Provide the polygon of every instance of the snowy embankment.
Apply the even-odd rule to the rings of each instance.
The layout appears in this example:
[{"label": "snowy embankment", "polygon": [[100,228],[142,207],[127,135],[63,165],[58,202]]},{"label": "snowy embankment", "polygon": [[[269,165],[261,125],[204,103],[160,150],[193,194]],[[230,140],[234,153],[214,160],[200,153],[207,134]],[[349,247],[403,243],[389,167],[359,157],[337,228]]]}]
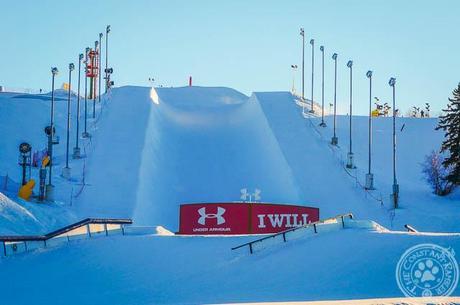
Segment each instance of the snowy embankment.
[{"label": "snowy embankment", "polygon": [[[433,196],[421,177],[418,163],[432,150],[439,146],[441,135],[430,131],[436,123],[432,120],[398,120],[398,124],[406,122],[405,128],[398,133],[401,195],[401,208],[394,213],[388,199],[392,172],[388,166],[391,156],[391,119],[376,119],[374,158],[377,191],[372,191],[372,196],[383,199],[383,206],[363,190],[349,174],[356,175],[361,182],[365,171],[367,130],[365,118],[355,117],[355,148],[357,169],[347,175],[341,161],[346,153],[347,117],[339,117],[338,129],[340,149],[329,147],[331,124],[329,116],[327,128],[319,130],[318,119],[304,119],[292,96],[287,93],[256,93],[249,98],[232,89],[195,87],[151,89],[131,86],[114,89],[110,101],[98,106],[98,119],[91,122],[92,140],[85,140],[87,158],[72,162],[73,178],[68,181],[59,176],[65,145],[58,144],[55,174],[58,203],[40,205],[20,202],[22,208],[4,199],[15,224],[32,230],[37,219],[37,230],[56,219],[68,222],[74,212],[80,218],[91,216],[133,217],[136,225],[161,225],[171,231],[177,231],[179,204],[189,202],[239,200],[239,190],[244,187],[261,189],[263,201],[294,203],[319,207],[321,218],[352,211],[358,219],[374,220],[387,227],[401,230],[406,222],[423,231],[460,231],[458,203],[454,197],[440,198]],[[232,247],[253,239],[246,236],[234,237],[135,236],[98,238],[73,242],[60,246],[0,260],[2,271],[9,276],[0,281],[2,299],[5,304],[49,303],[51,286],[53,304],[93,304],[185,304],[233,302],[321,300],[403,296],[395,281],[395,269],[400,256],[412,245],[431,242],[460,253],[460,237],[456,235],[411,234],[388,232],[384,230],[347,229],[307,237],[270,247],[251,256],[245,251],[230,251]],[[1,95],[0,118],[5,121],[7,137],[0,139],[0,169],[19,181],[16,149],[21,139],[31,141],[34,148],[47,145],[42,129],[48,122],[49,102],[38,99],[15,98]],[[57,129],[63,144],[65,103],[57,102]],[[22,233],[3,217],[0,228]],[[86,184],[78,197],[73,194],[72,188],[80,188],[83,172]],[[17,117],[26,117],[27,130],[23,129]],[[66,215],[49,211],[55,207]],[[169,232],[159,229],[165,236]]]},{"label": "snowy embankment", "polygon": [[[2,289],[2,299],[5,303],[24,304],[48,302],[50,295],[44,292],[52,285],[53,289],[52,298],[54,304],[83,304],[89,302],[99,304],[192,304],[242,302],[328,300],[391,297],[403,297],[395,281],[395,268],[400,257],[408,247],[422,243],[433,243],[456,250],[460,249],[460,238],[456,236],[434,236],[390,233],[360,229],[347,229],[339,231],[319,234],[283,243],[252,255],[245,248],[240,251],[230,251],[231,247],[248,241],[248,237],[194,237],[142,236],[110,237],[74,242],[58,248],[48,249],[29,255],[16,256],[1,260],[2,270],[9,278],[0,282]],[[453,295],[460,294],[458,288]]]}]

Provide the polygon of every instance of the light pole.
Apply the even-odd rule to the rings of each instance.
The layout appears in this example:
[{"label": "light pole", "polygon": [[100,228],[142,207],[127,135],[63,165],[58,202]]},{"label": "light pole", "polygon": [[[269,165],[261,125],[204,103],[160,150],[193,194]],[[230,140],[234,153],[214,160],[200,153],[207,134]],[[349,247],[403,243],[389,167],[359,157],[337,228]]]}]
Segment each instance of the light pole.
[{"label": "light pole", "polygon": [[295,74],[298,66],[296,65],[291,65],[291,66],[293,73],[292,88],[291,92],[293,93],[291,94],[295,94]]},{"label": "light pole", "polygon": [[84,55],[83,54],[79,54],[78,75],[78,80],[77,99],[77,103],[76,124],[76,144],[73,150],[73,159],[80,159],[79,136],[80,112],[80,92],[81,72],[81,63],[84,57]]},{"label": "light pole", "polygon": [[108,71],[108,35],[110,31],[110,25],[107,25],[106,30],[106,36],[105,43],[106,41],[105,56],[106,54],[105,59],[105,93],[107,93],[109,84]]},{"label": "light pole", "polygon": [[101,101],[101,85],[102,73],[101,75],[102,69],[101,53],[102,45],[102,41],[103,33],[99,33],[99,44],[98,61],[99,65],[98,78],[98,98],[99,104]]},{"label": "light pole", "polygon": [[312,47],[312,71],[311,88],[311,107],[310,112],[313,113],[314,113],[313,96],[314,98],[314,39],[312,39],[311,38],[310,43]]},{"label": "light pole", "polygon": [[324,127],[326,127],[326,124],[324,120],[324,46],[320,46],[320,50],[322,54],[322,119],[320,124],[319,125],[319,126]]},{"label": "light pole", "polygon": [[353,61],[349,60],[347,64],[347,66],[350,70],[350,94],[349,123],[349,151],[347,157],[347,163],[346,167],[351,169],[355,168],[354,163],[354,156],[352,150],[352,103],[352,71]]},{"label": "light pole", "polygon": [[[97,79],[92,78],[93,83],[94,81],[93,85],[92,89],[93,89],[92,95],[93,99],[93,112],[92,116],[94,120],[95,118],[95,113],[96,97],[97,93],[96,84]],[[94,55],[98,56],[99,50],[99,41],[95,41],[95,46],[94,51],[97,53]],[[95,59],[95,62],[97,62],[97,56]],[[94,65],[92,68],[94,69]],[[96,74],[97,76],[97,71]]]},{"label": "light pole", "polygon": [[366,74],[366,75],[369,80],[369,108],[368,129],[368,172],[366,175],[366,179],[365,188],[369,190],[373,190],[374,188],[374,177],[371,171],[371,167],[372,137],[372,71],[369,70]]},{"label": "light pole", "polygon": [[336,109],[337,100],[336,102],[337,82],[337,53],[335,53],[332,56],[333,61],[334,59],[334,106],[333,125],[333,136],[331,140],[331,144],[334,145],[338,145],[338,138],[336,134]]},{"label": "light pole", "polygon": [[399,186],[397,182],[396,173],[396,125],[395,127],[396,120],[395,89],[395,85],[396,79],[392,77],[389,81],[389,85],[392,87],[393,99],[393,185],[392,190],[393,188],[393,193],[391,196],[394,204],[394,208],[398,208],[399,192]]},{"label": "light pole", "polygon": [[305,103],[304,86],[305,85],[304,78],[305,72],[304,68],[305,46],[305,37],[304,28],[301,28],[300,30],[300,34],[302,37],[302,93],[301,97],[302,103],[302,113],[304,116],[305,112],[305,106],[304,101]]},{"label": "light pole", "polygon": [[62,176],[67,179],[70,179],[71,175],[71,169],[69,166],[69,154],[70,132],[70,127],[71,105],[71,74],[75,67],[73,63],[69,63],[69,84],[68,91],[67,112],[67,118],[66,139],[66,165],[62,170]]},{"label": "light pole", "polygon": [[84,60],[85,66],[84,70],[85,74],[85,85],[84,110],[84,132],[82,133],[82,137],[84,138],[88,138],[90,135],[87,130],[87,117],[88,113],[87,108],[87,98],[88,94],[87,93],[88,73],[87,67],[88,63],[88,54],[90,50],[90,49],[88,46],[85,50],[85,62]]},{"label": "light pole", "polygon": [[49,168],[49,175],[48,184],[46,188],[46,196],[49,200],[53,200],[53,187],[52,182],[53,150],[54,132],[55,134],[54,121],[54,95],[55,81],[55,77],[58,73],[58,69],[54,66],[51,70],[52,76],[52,82],[51,101],[51,105],[50,124],[49,129],[47,133],[48,137],[48,146]]}]

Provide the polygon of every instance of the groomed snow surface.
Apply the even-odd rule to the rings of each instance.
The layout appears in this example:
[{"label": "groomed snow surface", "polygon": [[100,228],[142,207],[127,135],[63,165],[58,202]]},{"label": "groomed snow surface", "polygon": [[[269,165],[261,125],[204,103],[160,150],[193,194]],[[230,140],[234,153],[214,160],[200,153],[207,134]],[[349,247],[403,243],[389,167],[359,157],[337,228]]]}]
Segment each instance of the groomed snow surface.
[{"label": "groomed snow surface", "polygon": [[[320,118],[304,118],[292,95],[285,92],[254,93],[250,98],[230,88],[185,87],[181,88],[149,88],[128,86],[114,89],[97,104],[97,117],[87,122],[92,139],[80,139],[87,158],[71,162],[73,176],[70,182],[59,176],[65,155],[65,100],[57,101],[57,132],[61,137],[61,144],[57,145],[55,173],[56,203],[38,204],[2,197],[1,234],[49,230],[85,217],[132,217],[136,225],[162,226],[171,231],[178,230],[178,208],[181,203],[239,201],[240,188],[261,189],[263,201],[300,204],[319,207],[321,219],[350,211],[356,218],[373,220],[392,230],[402,230],[406,222],[421,231],[460,232],[458,193],[444,198],[436,197],[422,178],[420,164],[425,156],[440,145],[442,133],[434,131],[436,119],[398,118],[398,179],[401,189],[401,208],[393,210],[389,198],[392,181],[391,156],[391,120],[387,117],[374,119],[373,170],[377,189],[369,193],[362,190],[367,163],[367,117],[353,117],[356,169],[346,172],[344,168],[348,139],[348,116],[338,116],[337,126],[340,148],[329,146],[332,130],[332,117],[326,117],[327,128],[319,127]],[[340,231],[320,234],[283,244],[250,256],[246,251],[230,251],[232,247],[255,237],[121,236],[78,241],[58,247],[0,259],[1,270],[8,275],[0,279],[0,291],[5,304],[163,304],[322,300],[394,297],[403,296],[396,283],[395,270],[398,259],[409,247],[421,243],[434,243],[460,253],[459,235],[440,236],[400,234],[361,229],[347,229]],[[3,92],[0,96],[0,118],[2,133],[0,140],[0,173],[20,182],[20,171],[17,165],[17,145],[23,140],[30,141],[35,149],[47,147],[43,129],[48,124],[49,102],[46,96],[26,95],[19,98]]]}]

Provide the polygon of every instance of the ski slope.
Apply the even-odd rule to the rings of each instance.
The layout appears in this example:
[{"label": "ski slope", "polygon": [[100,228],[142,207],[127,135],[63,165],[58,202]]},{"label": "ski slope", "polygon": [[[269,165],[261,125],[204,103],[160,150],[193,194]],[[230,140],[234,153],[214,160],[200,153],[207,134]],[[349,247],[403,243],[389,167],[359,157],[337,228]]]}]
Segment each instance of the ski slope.
[{"label": "ski slope", "polygon": [[[0,279],[3,301],[7,304],[45,304],[52,300],[54,304],[180,304],[200,304],[240,302],[274,302],[399,297],[403,296],[396,283],[395,276],[395,267],[402,253],[411,246],[422,243],[435,243],[444,247],[451,247],[456,250],[460,249],[460,240],[458,236],[434,236],[391,233],[360,229],[347,229],[336,232],[323,233],[288,242],[252,255],[246,251],[230,251],[231,247],[247,241],[248,237],[207,237],[145,236],[118,236],[74,242],[58,248],[51,248],[29,255],[9,258],[1,261],[2,271],[9,276]],[[460,292],[457,287],[454,296]]]},{"label": "ski slope", "polygon": [[[86,217],[132,217],[136,225],[162,226],[171,231],[177,231],[179,205],[183,203],[240,201],[240,188],[261,189],[263,201],[299,204],[320,208],[320,217],[324,218],[351,211],[356,218],[373,220],[391,229],[402,230],[404,224],[409,223],[421,231],[460,232],[458,193],[444,198],[436,197],[422,179],[420,164],[425,156],[440,145],[443,135],[433,130],[437,119],[398,119],[398,175],[401,188],[401,208],[393,210],[389,198],[392,180],[391,163],[391,118],[375,119],[373,156],[377,190],[368,193],[362,188],[367,162],[367,117],[354,117],[354,146],[357,168],[348,172],[344,169],[349,117],[339,115],[337,127],[340,147],[329,146],[332,129],[331,117],[326,117],[327,128],[318,127],[320,118],[304,118],[293,96],[285,92],[258,92],[248,97],[231,88],[186,87],[180,88],[152,88],[129,86],[113,89],[97,107],[97,117],[88,121],[91,138],[80,140],[86,158],[71,161],[72,179],[67,180],[60,176],[65,150],[65,97],[57,101],[56,120],[61,142],[56,148],[55,174],[56,202],[41,204],[22,202],[9,193],[11,199],[1,195],[0,232],[5,234],[43,232]],[[359,229],[350,229],[307,237],[252,255],[242,251],[230,251],[231,247],[254,239],[248,236],[232,237],[134,236],[101,238],[81,241],[0,260],[1,269],[10,276],[0,279],[2,298],[6,303],[24,304],[48,302],[51,284],[54,304],[81,304],[87,302],[106,304],[181,304],[276,301],[294,301],[401,297],[394,275],[397,260],[406,249],[416,244],[430,242],[460,252],[459,235],[411,234]],[[17,145],[24,139],[39,149],[47,145],[42,129],[48,122],[50,98],[45,95],[18,95],[1,93],[0,98],[0,118],[6,122],[4,136],[0,138],[0,173],[7,173],[14,181],[20,181],[20,170],[17,164]]]}]

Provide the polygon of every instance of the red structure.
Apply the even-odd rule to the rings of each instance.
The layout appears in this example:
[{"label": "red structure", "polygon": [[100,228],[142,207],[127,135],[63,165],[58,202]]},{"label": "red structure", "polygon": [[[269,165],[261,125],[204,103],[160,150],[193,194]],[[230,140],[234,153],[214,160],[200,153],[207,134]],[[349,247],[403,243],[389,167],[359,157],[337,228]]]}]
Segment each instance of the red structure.
[{"label": "red structure", "polygon": [[319,209],[312,207],[280,204],[262,203],[199,203],[197,204],[184,204],[180,206],[180,223],[179,234],[196,235],[200,235],[223,234],[227,235],[240,234],[263,234],[280,232],[290,228],[301,226],[319,220]]},{"label": "red structure", "polygon": [[89,98],[89,99],[93,99],[96,97],[97,93],[97,80],[99,76],[98,74],[99,70],[99,61],[98,50],[96,49],[91,49],[88,53],[88,60],[86,63],[86,76],[90,79]]}]

